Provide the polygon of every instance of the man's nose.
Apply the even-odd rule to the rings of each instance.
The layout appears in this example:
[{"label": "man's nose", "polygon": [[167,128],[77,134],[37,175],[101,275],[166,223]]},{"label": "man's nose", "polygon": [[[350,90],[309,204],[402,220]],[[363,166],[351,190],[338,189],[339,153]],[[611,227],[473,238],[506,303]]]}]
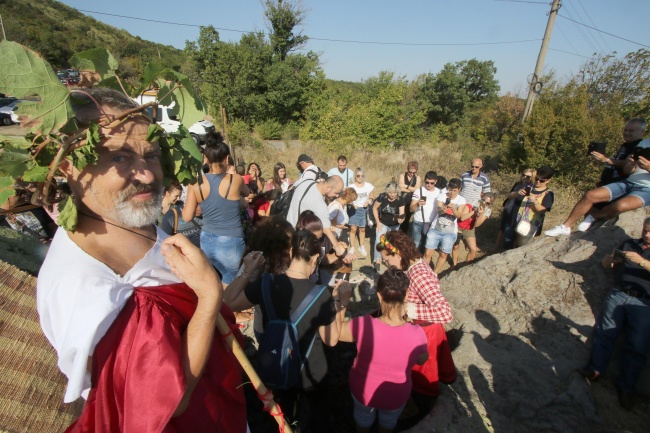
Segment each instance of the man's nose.
[{"label": "man's nose", "polygon": [[[152,184],[155,180],[155,171],[159,169],[159,161],[151,161],[145,157],[141,157],[135,159],[133,166],[133,177],[137,180],[144,184]],[[154,168],[153,164],[157,164]]]}]

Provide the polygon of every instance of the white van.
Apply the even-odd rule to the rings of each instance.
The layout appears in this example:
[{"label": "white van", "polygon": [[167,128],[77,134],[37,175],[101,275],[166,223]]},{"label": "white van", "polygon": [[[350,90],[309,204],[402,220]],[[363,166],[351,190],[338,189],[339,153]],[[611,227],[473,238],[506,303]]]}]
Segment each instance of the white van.
[{"label": "white van", "polygon": [[[166,132],[173,133],[178,130],[181,123],[173,113],[173,104],[169,106],[158,105],[158,110],[156,114],[156,121]],[[200,146],[204,142],[205,136],[208,132],[214,131],[215,127],[213,123],[205,120],[201,120],[191,125],[188,129],[196,144]],[[157,96],[145,92],[132,100],[141,105],[155,101]],[[144,110],[148,116],[153,119],[153,107],[149,107]]]}]

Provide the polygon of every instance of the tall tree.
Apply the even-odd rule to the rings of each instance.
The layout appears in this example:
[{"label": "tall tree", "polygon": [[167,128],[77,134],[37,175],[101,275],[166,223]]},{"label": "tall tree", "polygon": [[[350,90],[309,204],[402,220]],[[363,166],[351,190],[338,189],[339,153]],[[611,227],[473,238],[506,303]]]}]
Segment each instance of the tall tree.
[{"label": "tall tree", "polygon": [[290,52],[303,46],[309,38],[299,33],[294,33],[295,28],[303,23],[304,15],[304,11],[301,0],[266,0],[264,14],[267,20],[270,33],[270,40],[273,51],[280,61],[284,61]]}]

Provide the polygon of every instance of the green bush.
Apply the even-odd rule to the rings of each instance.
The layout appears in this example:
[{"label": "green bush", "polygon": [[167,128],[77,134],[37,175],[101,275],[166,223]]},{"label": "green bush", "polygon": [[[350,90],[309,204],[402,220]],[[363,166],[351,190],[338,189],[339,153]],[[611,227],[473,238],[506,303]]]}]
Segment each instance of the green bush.
[{"label": "green bush", "polygon": [[281,139],[283,135],[283,127],[278,121],[272,120],[267,120],[255,126],[255,131],[259,138],[263,140],[274,140]]},{"label": "green bush", "polygon": [[230,124],[228,133],[228,137],[232,145],[237,146],[247,146],[254,145],[255,141],[250,129],[249,125],[245,122],[240,120],[236,120]]}]

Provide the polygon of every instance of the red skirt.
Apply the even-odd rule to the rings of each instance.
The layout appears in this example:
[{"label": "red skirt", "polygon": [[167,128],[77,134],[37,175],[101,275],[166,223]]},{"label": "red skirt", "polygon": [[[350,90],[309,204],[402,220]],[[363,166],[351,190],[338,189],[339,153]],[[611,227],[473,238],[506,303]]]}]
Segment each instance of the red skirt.
[{"label": "red skirt", "polygon": [[415,365],[412,370],[413,391],[425,395],[433,397],[437,397],[440,392],[439,382],[447,384],[455,382],[456,376],[456,369],[453,361],[449,344],[447,340],[444,328],[442,324],[426,324],[415,321],[414,323],[419,324],[424,331],[427,338],[427,342],[429,357],[427,361],[422,365]]}]

